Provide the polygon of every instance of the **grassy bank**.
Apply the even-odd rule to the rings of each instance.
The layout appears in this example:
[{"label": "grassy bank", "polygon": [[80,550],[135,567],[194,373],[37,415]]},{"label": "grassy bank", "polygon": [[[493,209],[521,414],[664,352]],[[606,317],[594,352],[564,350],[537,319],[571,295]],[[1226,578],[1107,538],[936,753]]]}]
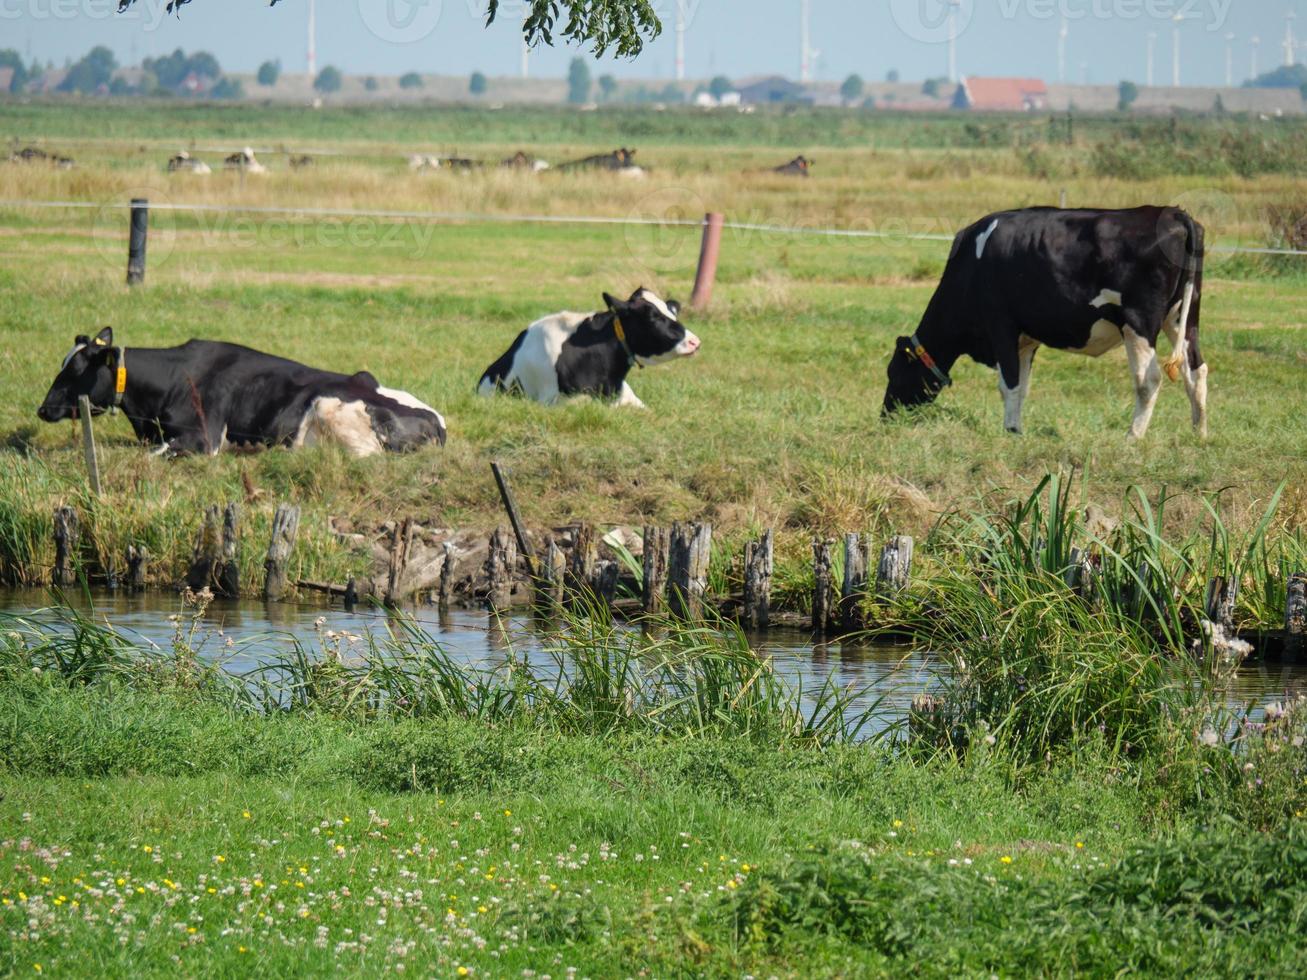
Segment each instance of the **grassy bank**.
[{"label": "grassy bank", "polygon": [[[712,520],[725,552],[762,526],[773,526],[796,593],[812,533],[927,534],[943,512],[1021,499],[1043,474],[1062,465],[1088,472],[1083,500],[1124,517],[1123,487],[1176,494],[1167,518],[1178,535],[1207,533],[1210,493],[1233,534],[1252,530],[1281,482],[1288,482],[1276,530],[1299,529],[1306,501],[1297,393],[1307,276],[1298,262],[1212,255],[1204,304],[1203,348],[1212,365],[1213,435],[1203,446],[1190,435],[1182,393],[1166,389],[1148,442],[1123,445],[1132,396],[1123,357],[1041,356],[1023,439],[1003,434],[992,372],[964,362],[937,409],[911,424],[882,424],[877,415],[893,339],[914,329],[945,260],[947,243],[903,239],[902,232],[950,233],[989,209],[1055,201],[1064,187],[1072,204],[1183,203],[1207,223],[1216,244],[1274,242],[1266,211],[1299,195],[1297,179],[1275,169],[1124,173],[1083,164],[1089,145],[1134,139],[1120,119],[1086,122],[1073,147],[1057,146],[1043,121],[986,120],[1009,128],[1002,140],[968,134],[966,118],[927,121],[841,115],[847,134],[822,113],[729,118],[688,113],[471,113],[460,110],[307,113],[249,107],[211,111],[182,106],[101,107],[5,106],[8,136],[89,141],[75,171],[0,166],[0,198],[114,202],[140,192],[154,200],[224,205],[374,208],[486,214],[584,214],[642,218],[695,217],[712,207],[751,223],[884,230],[889,239],[845,239],[728,231],[712,311],[691,317],[705,347],[695,361],[638,373],[632,382],[651,412],[615,412],[588,402],[553,408],[473,397],[475,379],[528,321],[559,308],[594,308],[601,294],[647,285],[685,299],[698,248],[696,229],[343,220],[155,212],[148,288],[129,295],[122,286],[126,221],[120,212],[0,208],[0,361],[11,384],[0,409],[0,570],[9,581],[44,579],[52,560],[51,511],[62,502],[79,505],[96,555],[118,559],[129,542],[149,546],[160,585],[178,580],[204,505],[229,499],[245,501],[244,581],[256,588],[273,507],[288,498],[305,509],[292,576],[335,581],[371,570],[372,556],[337,539],[332,528],[372,532],[385,520],[410,516],[427,526],[491,528],[502,519],[487,462],[498,457],[509,467],[527,522],[542,529],[579,518],[607,525]],[[34,412],[74,335],[108,322],[127,347],[175,344],[194,336],[243,342],[337,370],[365,369],[439,407],[451,423],[449,446],[400,459],[352,462],[329,450],[165,462],[144,458],[121,418],[98,423],[107,493],[92,507],[74,433],[37,423]],[[488,158],[526,144],[555,158],[638,141],[649,180],[615,183],[593,175],[407,174],[402,157],[418,138],[428,147]],[[167,177],[161,166],[180,134],[195,141],[270,138],[342,151],[292,174],[276,160],[266,179]],[[1185,146],[1199,157],[1237,131],[1271,149],[1298,138],[1292,124],[1260,130],[1248,120],[1184,121]],[[784,148],[821,153],[813,179],[798,182],[762,172]],[[1025,124],[1044,134],[1037,147],[1012,135]],[[1034,146],[1049,164],[1032,170],[1025,153]]]},{"label": "grassy bank", "polygon": [[1298,820],[1277,821],[1265,834],[1244,824],[1237,792],[1168,807],[1163,788],[1087,755],[1046,764],[1017,780],[1001,753],[917,762],[866,747],[835,746],[820,752],[720,737],[686,740],[583,736],[458,720],[361,723],[323,714],[251,717],[183,693],[69,687],[30,675],[0,685],[0,902],[0,970],[66,976],[380,971],[486,975],[815,975],[955,975],[960,972],[1294,974],[1303,967],[1297,933],[1307,908],[1307,843]]}]

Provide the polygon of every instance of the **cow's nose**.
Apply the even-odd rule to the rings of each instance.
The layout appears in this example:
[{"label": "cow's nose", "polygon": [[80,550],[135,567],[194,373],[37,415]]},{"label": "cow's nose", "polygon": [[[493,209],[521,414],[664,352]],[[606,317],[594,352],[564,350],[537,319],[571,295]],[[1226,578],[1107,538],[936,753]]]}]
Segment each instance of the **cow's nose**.
[{"label": "cow's nose", "polygon": [[697,336],[691,334],[686,337],[685,344],[687,353],[694,353],[699,349],[701,342]]},{"label": "cow's nose", "polygon": [[38,408],[38,417],[43,421],[50,421],[47,407],[43,405]]}]

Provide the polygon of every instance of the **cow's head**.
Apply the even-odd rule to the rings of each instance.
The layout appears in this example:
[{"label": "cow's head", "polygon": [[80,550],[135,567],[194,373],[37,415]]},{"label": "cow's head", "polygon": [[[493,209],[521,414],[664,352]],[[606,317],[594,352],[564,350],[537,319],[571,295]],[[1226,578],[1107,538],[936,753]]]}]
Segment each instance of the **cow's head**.
[{"label": "cow's head", "polygon": [[913,407],[933,402],[945,384],[928,366],[919,355],[910,338],[899,336],[887,370],[888,382],[882,414],[887,415],[900,409]]},{"label": "cow's head", "polygon": [[102,412],[113,404],[114,398],[117,352],[113,345],[113,328],[105,327],[93,338],[83,335],[76,336],[72,350],[65,357],[61,368],[37,413],[39,418],[47,422],[56,422],[76,416],[79,396],[88,395],[94,411]]},{"label": "cow's head", "polygon": [[627,348],[638,364],[651,366],[681,357],[695,354],[701,346],[700,339],[679,322],[680,304],[674,300],[664,301],[650,290],[640,287],[624,302],[604,292],[603,297],[608,308],[618,316]]}]

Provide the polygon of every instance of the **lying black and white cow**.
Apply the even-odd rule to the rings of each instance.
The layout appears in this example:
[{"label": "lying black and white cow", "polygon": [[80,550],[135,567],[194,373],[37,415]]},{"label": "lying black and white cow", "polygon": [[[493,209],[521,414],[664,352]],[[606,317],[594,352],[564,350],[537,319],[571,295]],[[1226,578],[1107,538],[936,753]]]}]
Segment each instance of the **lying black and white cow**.
[{"label": "lying black and white cow", "polygon": [[356,457],[386,451],[405,452],[433,441],[443,444],[447,433],[441,415],[406,392],[381,387],[372,375],[363,371],[350,376],[320,370],[232,343],[193,340],[174,348],[126,348],[115,346],[111,328],[104,328],[94,339],[78,335],[38,413],[42,421],[55,422],[76,416],[79,396],[87,395],[96,414],[114,407],[123,411],[141,440],[159,446],[160,454],[217,453],[227,447],[295,447],[335,441]]},{"label": "lying black and white cow", "polygon": [[[1019,433],[1034,355],[1040,345],[1097,357],[1124,343],[1137,398],[1129,436],[1142,439],[1148,429],[1165,369],[1173,380],[1184,377],[1195,428],[1204,436],[1207,428],[1207,370],[1198,343],[1203,274],[1204,230],[1186,211],[1171,207],[1143,207],[1129,210],[1068,210],[1036,208],[992,214],[957,235],[943,276],[914,337],[899,337],[889,367],[884,412],[930,402],[950,383],[949,370],[963,354],[998,370],[1006,429]],[[1165,363],[1159,363],[1156,343],[1164,330],[1174,351]]]},{"label": "lying black and white cow", "polygon": [[539,319],[519,334],[507,352],[486,369],[479,383],[479,394],[490,395],[500,392],[517,393],[548,405],[562,397],[585,394],[613,400],[620,405],[645,407],[625,380],[633,366],[650,366],[697,353],[701,340],[679,322],[680,305],[674,300],[664,301],[642,286],[625,302],[603,293],[608,310],[594,313],[561,312]]}]

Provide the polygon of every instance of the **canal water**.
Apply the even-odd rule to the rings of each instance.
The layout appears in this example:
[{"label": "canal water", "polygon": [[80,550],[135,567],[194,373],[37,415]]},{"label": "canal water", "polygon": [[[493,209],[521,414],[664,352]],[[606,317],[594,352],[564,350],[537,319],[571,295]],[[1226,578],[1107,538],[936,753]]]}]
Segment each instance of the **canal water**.
[{"label": "canal water", "polygon": [[[932,687],[932,671],[939,667],[929,656],[905,647],[843,643],[815,644],[805,631],[772,630],[756,638],[755,651],[770,657],[778,674],[789,684],[811,693],[829,682],[861,694],[852,706],[855,710],[875,705],[882,725],[903,717],[914,696]],[[331,631],[384,638],[395,623],[382,609],[360,607],[350,613],[337,605],[214,600],[205,611],[193,643],[202,659],[221,662],[225,669],[240,674],[287,653],[296,639],[309,650],[320,648],[320,633]],[[517,661],[547,669],[554,661],[544,653],[549,640],[541,624],[528,613],[499,619],[483,611],[456,609],[442,612],[428,605],[406,608],[405,615],[456,661],[478,670],[492,670],[504,664],[510,652]],[[170,617],[179,613],[189,622],[190,613],[172,593],[67,594],[66,601],[82,614],[109,625],[126,636],[164,651],[171,650],[176,623]],[[1307,693],[1307,668],[1255,663],[1239,671],[1227,696],[1232,706],[1246,707]],[[0,590],[0,616],[19,616],[34,622],[55,623],[52,594],[39,590]]]}]

